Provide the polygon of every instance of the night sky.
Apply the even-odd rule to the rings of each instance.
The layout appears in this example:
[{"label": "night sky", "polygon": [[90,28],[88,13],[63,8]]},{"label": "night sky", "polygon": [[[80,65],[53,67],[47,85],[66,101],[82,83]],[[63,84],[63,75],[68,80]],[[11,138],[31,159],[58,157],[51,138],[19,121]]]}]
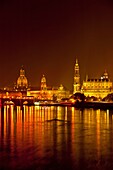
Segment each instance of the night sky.
[{"label": "night sky", "polygon": [[23,64],[27,75],[26,76],[32,86],[39,86],[41,77],[44,74],[47,80],[47,86],[57,86],[62,84],[68,88],[72,89],[74,70],[75,58],[77,57],[79,61],[80,68],[81,80],[85,79],[85,75],[88,74],[90,78],[100,78],[106,68],[107,72],[108,71],[110,78],[113,82],[113,0],[69,0],[65,1],[59,0],[11,0],[1,0],[0,3],[0,87],[7,86],[12,86],[17,79],[19,75],[19,70]]}]

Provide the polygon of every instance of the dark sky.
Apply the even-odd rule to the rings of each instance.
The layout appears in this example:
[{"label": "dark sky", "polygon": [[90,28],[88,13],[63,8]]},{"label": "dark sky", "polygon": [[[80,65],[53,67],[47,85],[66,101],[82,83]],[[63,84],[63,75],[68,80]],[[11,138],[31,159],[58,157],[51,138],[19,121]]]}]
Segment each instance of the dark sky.
[{"label": "dark sky", "polygon": [[48,86],[56,86],[62,84],[70,89],[72,88],[74,69],[76,55],[79,61],[80,68],[81,80],[85,79],[85,75],[88,74],[90,78],[99,78],[103,73],[105,69],[108,71],[111,80],[113,80],[113,0],[69,0],[65,1],[59,0],[1,0],[0,3],[0,87],[13,85],[13,83],[17,80],[19,73],[20,65],[24,65],[27,77],[32,86],[39,86],[40,80],[43,74],[45,74],[47,81]]}]

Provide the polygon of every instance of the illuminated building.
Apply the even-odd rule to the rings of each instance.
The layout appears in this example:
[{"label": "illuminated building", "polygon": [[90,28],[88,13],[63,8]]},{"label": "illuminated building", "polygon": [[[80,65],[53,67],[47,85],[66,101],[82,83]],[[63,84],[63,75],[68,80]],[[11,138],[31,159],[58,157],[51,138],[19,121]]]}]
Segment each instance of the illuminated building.
[{"label": "illuminated building", "polygon": [[25,71],[23,67],[23,65],[20,70],[20,76],[18,77],[15,89],[22,91],[25,91],[28,87],[28,81],[25,75]]},{"label": "illuminated building", "polygon": [[12,89],[5,89],[7,90],[3,89],[4,90],[0,89],[0,98],[15,98],[22,97],[22,93],[19,91],[15,91]]},{"label": "illuminated building", "polygon": [[[41,79],[40,85],[39,89],[38,87],[32,87],[28,88],[28,81],[25,75],[25,71],[23,67],[21,67],[20,72],[20,74],[18,78],[15,86],[13,89],[7,88],[1,89],[0,95],[3,96],[7,96],[11,97],[17,96],[15,97],[22,96],[32,96],[37,99],[42,100],[60,100],[63,98],[69,98],[71,94],[70,95],[70,91],[65,88],[62,84],[60,86],[56,87],[49,87],[47,84],[47,82],[45,76],[43,75]],[[110,80],[107,71],[104,72],[103,76],[100,77],[102,78],[96,79],[89,79],[87,75],[86,78],[87,79],[83,81],[82,85],[80,85],[80,77],[78,60],[76,59],[75,65],[74,68],[74,77],[73,90],[73,94],[77,93],[78,92],[84,93],[84,94],[87,98],[88,96],[90,97],[95,96],[93,97],[103,98],[107,96],[108,94],[113,93],[113,84]],[[19,93],[16,93],[17,92]]]},{"label": "illuminated building", "polygon": [[78,61],[76,58],[76,61],[74,69],[74,79],[73,90],[73,94],[77,92],[80,92],[80,80],[79,67]]},{"label": "illuminated building", "polygon": [[41,80],[41,90],[47,90],[46,79],[44,75],[43,76]]},{"label": "illuminated building", "polygon": [[38,99],[41,100],[59,100],[63,98],[68,98],[70,94],[70,91],[66,89],[63,85],[61,85],[58,87],[48,87],[46,83],[46,79],[44,75],[43,75],[41,79],[41,83],[39,88],[32,88],[32,87],[27,90],[27,96],[33,96]]},{"label": "illuminated building", "polygon": [[25,96],[27,95],[28,81],[25,75],[25,71],[23,67],[23,65],[20,70],[20,74],[18,78],[16,83],[15,84],[13,88],[11,87],[5,87],[0,89],[0,97],[5,98],[16,98],[20,97]]},{"label": "illuminated building", "polygon": [[90,96],[88,97],[94,96],[99,98],[103,98],[108,95],[108,94],[112,92],[112,88],[113,84],[110,80],[107,72],[105,71],[103,75],[100,79],[88,79],[88,76],[86,76],[86,80],[84,81],[83,82],[82,89],[81,87],[81,92],[83,92],[85,96]]}]

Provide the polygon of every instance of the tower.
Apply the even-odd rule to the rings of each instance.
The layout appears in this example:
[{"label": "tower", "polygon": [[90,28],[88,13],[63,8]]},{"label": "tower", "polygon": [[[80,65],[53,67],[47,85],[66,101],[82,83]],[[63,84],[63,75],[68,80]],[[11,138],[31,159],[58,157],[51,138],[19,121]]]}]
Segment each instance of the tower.
[{"label": "tower", "polygon": [[73,90],[73,94],[77,92],[80,92],[80,80],[79,67],[78,60],[76,59],[74,70],[74,79]]},{"label": "tower", "polygon": [[41,90],[46,90],[47,89],[46,80],[45,76],[43,75],[41,79]]}]

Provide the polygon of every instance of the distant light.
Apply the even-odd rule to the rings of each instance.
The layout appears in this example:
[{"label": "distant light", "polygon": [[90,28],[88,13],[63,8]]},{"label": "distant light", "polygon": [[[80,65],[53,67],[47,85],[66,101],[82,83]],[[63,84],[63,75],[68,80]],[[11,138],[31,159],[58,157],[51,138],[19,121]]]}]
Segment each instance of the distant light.
[{"label": "distant light", "polygon": [[34,102],[34,105],[39,105],[41,103],[37,102]]}]

